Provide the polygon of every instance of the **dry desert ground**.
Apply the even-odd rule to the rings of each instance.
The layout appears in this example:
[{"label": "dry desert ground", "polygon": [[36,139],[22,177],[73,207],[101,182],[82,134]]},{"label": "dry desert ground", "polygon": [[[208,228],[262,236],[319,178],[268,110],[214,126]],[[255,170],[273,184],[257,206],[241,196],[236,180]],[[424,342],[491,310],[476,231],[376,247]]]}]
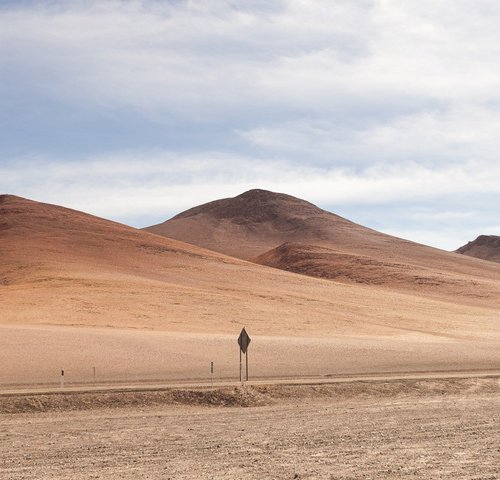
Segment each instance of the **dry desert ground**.
[{"label": "dry desert ground", "polygon": [[500,383],[498,375],[490,378],[468,378],[413,380],[360,381],[330,385],[275,385],[205,390],[168,390],[143,392],[109,393],[0,397],[0,411],[13,412],[1,415],[0,448],[0,477],[11,480],[46,479],[244,479],[469,479],[494,480],[500,477]]},{"label": "dry desert ground", "polygon": [[[68,209],[6,195],[0,196],[0,479],[171,478],[322,478],[329,479],[386,478],[499,479],[500,264],[427,247],[369,230],[292,197],[277,197],[258,190],[242,197],[252,210],[241,212],[242,198],[194,210],[153,234]],[[236,338],[244,325],[250,334],[249,362],[250,384],[239,387],[239,353]],[[190,244],[163,236],[166,228],[180,237],[191,233]],[[64,389],[59,386],[64,369]]]}]

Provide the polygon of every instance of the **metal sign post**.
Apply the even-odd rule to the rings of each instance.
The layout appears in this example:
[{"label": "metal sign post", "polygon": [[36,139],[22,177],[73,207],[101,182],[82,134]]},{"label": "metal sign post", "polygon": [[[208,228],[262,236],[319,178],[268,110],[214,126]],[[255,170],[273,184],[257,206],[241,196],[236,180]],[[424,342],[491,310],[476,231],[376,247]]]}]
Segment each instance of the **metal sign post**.
[{"label": "metal sign post", "polygon": [[[243,328],[238,339],[238,343],[240,348],[240,381],[242,384],[249,379],[248,356],[248,347],[251,340],[248,334],[244,328]],[[246,372],[245,379],[243,379],[242,366],[242,354],[245,354]]]}]

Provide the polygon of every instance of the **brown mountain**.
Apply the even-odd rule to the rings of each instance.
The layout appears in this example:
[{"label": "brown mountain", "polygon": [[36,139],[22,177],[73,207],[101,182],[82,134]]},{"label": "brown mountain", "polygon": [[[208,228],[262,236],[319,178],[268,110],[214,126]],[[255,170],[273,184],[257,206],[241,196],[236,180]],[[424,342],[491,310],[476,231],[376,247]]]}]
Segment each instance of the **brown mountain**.
[{"label": "brown mountain", "polygon": [[261,264],[297,273],[349,283],[380,285],[399,290],[452,297],[459,294],[471,300],[496,296],[496,286],[500,280],[500,268],[452,253],[422,245],[378,232],[354,223],[339,216],[321,209],[310,203],[288,195],[261,190],[251,190],[233,198],[214,201],[188,210],[161,224],[147,228],[146,230]]},{"label": "brown mountain", "polygon": [[[54,323],[102,326],[126,326],[153,328],[209,329],[215,322],[218,328],[224,330],[237,310],[243,319],[255,318],[254,308],[261,312],[275,308],[265,292],[269,289],[283,292],[290,289],[278,272],[188,244],[156,235],[80,212],[57,206],[32,201],[9,195],[0,195],[0,305],[2,312],[0,323]],[[261,291],[261,295],[249,306],[249,291]],[[255,287],[256,280],[263,288]]]},{"label": "brown mountain", "polygon": [[[0,323],[49,323],[77,325],[138,327],[198,331],[216,330],[227,331],[235,321],[245,323],[255,330],[269,332],[299,328],[306,320],[317,319],[308,327],[311,332],[317,329],[336,329],[351,323],[362,305],[363,323],[374,312],[368,307],[374,300],[373,290],[362,288],[353,290],[347,286],[273,269],[133,228],[74,210],[3,194],[0,198],[0,305],[2,313]],[[460,297],[460,304],[469,305],[471,298]],[[309,307],[310,300],[318,304],[313,312]],[[387,298],[399,298],[399,294],[388,292]],[[413,298],[410,303],[425,304],[422,300]],[[332,307],[337,313],[334,321],[330,316]],[[479,261],[459,256],[472,263]]]},{"label": "brown mountain", "polygon": [[486,260],[500,263],[500,236],[488,235],[480,235],[475,240],[470,242],[456,250],[457,253]]},{"label": "brown mountain", "polygon": [[163,223],[145,228],[146,231],[174,238],[218,252],[245,259],[251,259],[285,242],[304,243],[335,243],[343,245],[361,245],[368,248],[371,243],[376,244],[384,241],[387,236],[356,224],[334,214],[321,209],[308,202],[289,195],[261,190],[251,190],[232,198],[217,200],[188,210]]},{"label": "brown mountain", "polygon": [[[355,225],[321,210],[315,219],[316,207],[284,195],[270,212],[253,204],[251,219],[229,205],[224,222],[211,221],[220,226],[235,216],[240,223],[225,232],[247,233],[254,245],[263,230],[260,248],[274,247],[289,234],[313,240],[337,225],[336,238],[345,251],[294,243],[283,249],[287,255],[300,253],[298,264],[278,250],[274,257],[308,269],[306,255],[313,255],[312,268],[321,268],[326,254],[326,277],[337,281],[325,280],[255,264],[69,209],[2,194],[0,202],[0,383],[54,382],[62,365],[70,378],[87,381],[93,364],[106,378],[124,382],[132,378],[206,378],[209,361],[215,361],[217,373],[234,378],[237,374],[236,336],[245,325],[253,339],[251,371],[263,376],[347,372],[480,368],[491,368],[500,364],[498,311],[500,307],[499,265],[455,254],[436,253],[435,261],[425,273],[441,285],[402,290],[397,283],[408,284],[408,279],[391,279],[390,275],[410,274],[415,267],[404,255],[413,244],[396,239],[390,256],[386,249],[392,238]],[[349,254],[343,234],[359,240],[355,248],[385,253],[376,260],[392,266],[373,265],[374,255]],[[347,273],[332,278],[328,261],[340,257]],[[468,275],[439,268],[449,260],[470,271]],[[373,275],[390,280],[366,282]],[[273,195],[257,193],[257,198],[273,199]],[[406,263],[395,261],[391,255],[406,259]],[[317,230],[302,231],[312,224]],[[346,278],[356,272],[361,277]],[[416,258],[430,250],[423,249]],[[229,239],[220,236],[221,244]],[[288,212],[288,218],[277,218]]]}]

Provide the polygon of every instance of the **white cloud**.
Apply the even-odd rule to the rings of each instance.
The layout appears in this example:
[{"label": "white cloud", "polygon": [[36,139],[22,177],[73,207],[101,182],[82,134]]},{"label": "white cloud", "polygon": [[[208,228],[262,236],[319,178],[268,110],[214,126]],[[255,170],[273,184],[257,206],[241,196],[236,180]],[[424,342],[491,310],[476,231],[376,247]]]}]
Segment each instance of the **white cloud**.
[{"label": "white cloud", "polygon": [[435,247],[450,251],[454,251],[471,240],[472,240],[478,236],[472,232],[464,232],[461,230],[452,229],[440,230],[432,229],[426,230],[417,228],[411,229],[398,228],[396,229],[382,229],[383,233],[395,236],[418,243]]},{"label": "white cloud", "polygon": [[460,168],[450,164],[440,168],[431,168],[416,164],[408,164],[401,166],[381,164],[359,171],[335,168],[299,167],[282,160],[261,160],[249,157],[235,157],[215,152],[198,155],[181,155],[177,153],[148,151],[140,153],[116,153],[93,158],[75,159],[70,163],[40,158],[18,159],[0,168],[0,191],[15,193],[36,199],[69,206],[111,218],[124,218],[128,216],[165,216],[215,198],[236,195],[249,188],[265,188],[298,196],[322,205],[371,205],[385,206],[402,202],[435,201],[445,204],[457,196],[480,195],[497,195],[500,176],[500,162],[486,171],[472,162]]},{"label": "white cloud", "polygon": [[238,134],[253,146],[283,156],[309,156],[308,162],[358,162],[415,160],[420,161],[494,159],[499,147],[500,63],[499,3],[487,1],[366,1],[291,1],[260,2],[216,1],[165,2],[135,1],[54,2],[0,9],[0,62],[9,67],[16,79],[41,96],[99,112],[122,107],[161,123],[177,124],[187,121],[187,130],[211,122],[229,124],[223,136]]},{"label": "white cloud", "polygon": [[437,221],[464,220],[470,219],[479,216],[479,212],[475,211],[421,211],[410,214],[413,220],[433,220]]},{"label": "white cloud", "polygon": [[429,1],[398,2],[394,1],[353,2],[339,1],[276,1],[269,4],[224,1],[198,2],[111,1],[59,3],[59,7],[45,6],[4,9],[0,16],[1,58],[35,74],[42,90],[54,96],[69,98],[76,102],[125,105],[145,111],[171,109],[178,115],[201,115],[206,119],[210,114],[256,107],[247,102],[262,102],[262,108],[284,109],[288,107],[325,114],[332,110],[407,108],[416,109],[424,102],[499,100],[498,81],[500,71],[498,22],[500,7],[492,2],[462,1],[433,2]]},{"label": "white cloud", "polygon": [[[455,198],[478,197],[472,209],[492,211],[500,196],[500,135],[500,61],[500,3],[489,0],[409,0],[404,2],[393,0],[286,0],[246,2],[236,0],[144,1],[80,1],[27,2],[0,7],[0,94],[6,99],[27,97],[21,120],[26,122],[26,134],[16,129],[16,158],[0,158],[0,189],[126,221],[155,217],[158,221],[190,206],[257,187],[286,192],[323,205],[380,206],[379,215],[386,216],[390,203],[436,204],[432,215],[464,214],[453,206]],[[189,148],[176,151],[175,145],[128,146],[116,153],[101,147],[91,133],[122,117],[134,118],[133,128],[151,122],[167,129],[171,124],[182,130]],[[77,147],[65,157],[53,155],[63,134],[57,130],[83,111],[87,113],[89,155],[79,154]],[[52,128],[30,123],[57,116],[61,104],[64,110]],[[116,143],[141,136],[122,127]],[[195,134],[200,130],[210,131],[210,124],[218,124],[208,142]],[[8,126],[16,108],[0,115],[2,125]],[[395,219],[394,231],[405,231],[400,219]],[[428,237],[444,243],[438,231],[434,237],[426,229]],[[32,131],[44,140],[30,143]],[[490,219],[483,227],[495,225]]]},{"label": "white cloud", "polygon": [[285,153],[296,158],[312,158],[323,163],[347,164],[394,163],[411,162],[441,164],[449,163],[466,164],[472,160],[484,163],[483,168],[489,168],[489,164],[497,161],[500,148],[500,111],[490,107],[469,105],[460,105],[443,110],[430,110],[408,115],[403,115],[382,123],[375,123],[364,128],[352,129],[340,122],[324,120],[305,120],[291,121],[237,132],[242,138],[255,145],[271,152]]}]

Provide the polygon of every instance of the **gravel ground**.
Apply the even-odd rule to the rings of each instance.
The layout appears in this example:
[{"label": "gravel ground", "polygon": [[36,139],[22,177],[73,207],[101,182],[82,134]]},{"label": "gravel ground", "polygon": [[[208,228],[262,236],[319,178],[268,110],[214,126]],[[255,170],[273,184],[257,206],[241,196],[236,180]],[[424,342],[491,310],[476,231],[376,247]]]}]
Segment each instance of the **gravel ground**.
[{"label": "gravel ground", "polygon": [[406,389],[404,395],[382,393],[380,388],[367,395],[365,384],[362,395],[349,397],[305,394],[295,396],[289,387],[280,399],[277,391],[272,392],[273,405],[242,407],[186,405],[138,405],[127,407],[7,414],[0,415],[0,478],[7,480],[36,479],[256,479],[385,479],[400,478],[445,479],[500,479],[500,394],[497,381],[479,380],[469,381],[466,391],[450,387],[448,393],[435,388],[427,389],[424,396],[418,388]]}]

